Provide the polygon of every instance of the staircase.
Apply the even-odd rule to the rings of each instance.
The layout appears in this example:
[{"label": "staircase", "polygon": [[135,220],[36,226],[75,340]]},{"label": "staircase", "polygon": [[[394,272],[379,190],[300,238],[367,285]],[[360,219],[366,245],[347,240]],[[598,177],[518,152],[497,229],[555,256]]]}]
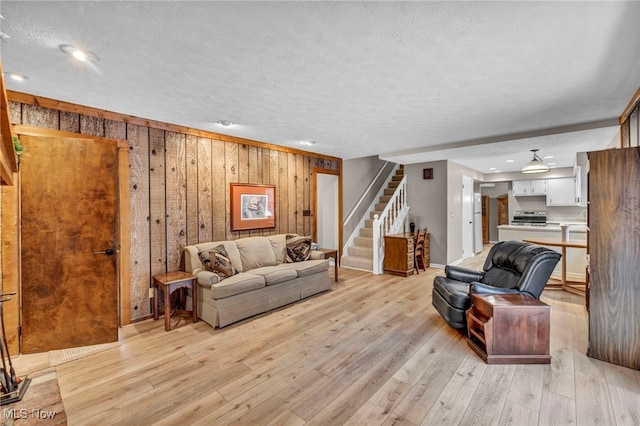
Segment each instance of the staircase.
[{"label": "staircase", "polygon": [[358,235],[353,241],[353,245],[347,248],[347,255],[342,257],[340,266],[349,268],[369,271],[373,271],[373,251],[374,246],[373,237],[373,226],[375,214],[380,216],[397,189],[404,176],[404,172],[403,165],[400,165],[384,190],[384,194],[380,196],[373,210],[369,212],[369,218],[364,221],[364,226],[360,227]]}]

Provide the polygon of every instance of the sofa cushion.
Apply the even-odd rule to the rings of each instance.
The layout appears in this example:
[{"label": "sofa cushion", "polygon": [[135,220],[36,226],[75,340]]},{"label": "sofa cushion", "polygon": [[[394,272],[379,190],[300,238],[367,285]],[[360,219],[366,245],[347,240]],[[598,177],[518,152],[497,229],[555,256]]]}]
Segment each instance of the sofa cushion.
[{"label": "sofa cushion", "polygon": [[295,262],[299,262],[308,260],[311,254],[311,247],[312,239],[311,237],[294,235],[287,235],[286,244],[286,250],[287,252],[286,261],[290,263]]},{"label": "sofa cushion", "polygon": [[287,268],[281,268],[277,266],[266,266],[268,267],[257,268],[250,271],[251,274],[259,275],[263,277],[267,286],[279,283],[296,279],[298,275],[296,270]]},{"label": "sofa cushion", "polygon": [[269,240],[273,250],[274,254],[276,257],[276,264],[284,263],[286,260],[286,234],[277,234],[275,235],[267,236],[268,240]]},{"label": "sofa cushion", "polygon": [[203,251],[207,252],[213,248],[222,245],[225,249],[231,262],[238,271],[239,272],[243,272],[240,254],[236,245],[235,241],[220,241],[216,242],[207,242],[185,247],[185,271],[196,274],[202,269],[202,265],[199,253]]},{"label": "sofa cushion", "polygon": [[272,249],[270,241],[265,237],[248,237],[235,240],[241,258],[243,271],[249,272],[250,270],[266,266],[276,266],[276,257]]},{"label": "sofa cushion", "polygon": [[319,260],[309,260],[302,262],[286,263],[278,265],[279,268],[288,269],[292,269],[296,271],[298,277],[302,277],[315,274],[320,272],[327,271],[329,267],[329,259],[321,259]]},{"label": "sofa cushion", "polygon": [[265,279],[261,276],[248,273],[239,273],[211,286],[212,294],[212,299],[221,299],[265,287]]},{"label": "sofa cushion", "polygon": [[208,252],[204,251],[199,252],[199,256],[201,260],[203,268],[204,269],[214,273],[222,280],[238,273],[237,269],[233,265],[226,251],[225,247],[221,244],[209,250]]}]

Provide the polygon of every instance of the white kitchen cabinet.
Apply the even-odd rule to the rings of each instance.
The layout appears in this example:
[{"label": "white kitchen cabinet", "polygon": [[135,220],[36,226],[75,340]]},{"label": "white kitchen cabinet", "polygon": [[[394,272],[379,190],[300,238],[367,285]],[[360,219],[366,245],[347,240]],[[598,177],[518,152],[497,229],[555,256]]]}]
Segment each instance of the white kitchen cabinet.
[{"label": "white kitchen cabinet", "polygon": [[547,195],[547,180],[541,179],[536,180],[525,180],[513,181],[512,184],[513,196],[522,196]]},{"label": "white kitchen cabinet", "polygon": [[569,178],[547,179],[547,206],[579,206],[581,203],[581,181],[580,172],[574,177]]}]

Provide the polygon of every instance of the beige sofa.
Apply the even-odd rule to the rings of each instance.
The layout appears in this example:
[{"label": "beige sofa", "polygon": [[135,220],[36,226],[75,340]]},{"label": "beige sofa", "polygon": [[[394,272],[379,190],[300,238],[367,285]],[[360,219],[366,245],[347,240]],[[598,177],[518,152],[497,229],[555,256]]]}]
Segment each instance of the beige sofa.
[{"label": "beige sofa", "polygon": [[[185,270],[197,276],[198,288],[197,307],[198,317],[214,327],[222,327],[257,314],[277,308],[330,289],[331,283],[328,270],[329,264],[322,252],[312,251],[309,260],[299,262],[287,263],[286,233],[264,237],[250,237],[230,241],[208,242],[185,247]],[[206,252],[222,244],[233,266],[237,269],[238,273],[221,280],[215,273],[203,268],[199,253]]]}]

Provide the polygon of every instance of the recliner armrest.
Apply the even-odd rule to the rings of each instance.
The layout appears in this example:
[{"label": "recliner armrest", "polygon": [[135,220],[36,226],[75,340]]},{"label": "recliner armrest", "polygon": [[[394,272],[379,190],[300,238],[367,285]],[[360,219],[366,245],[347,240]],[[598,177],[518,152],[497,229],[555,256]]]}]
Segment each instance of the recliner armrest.
[{"label": "recliner armrest", "polygon": [[468,283],[481,280],[484,276],[484,272],[481,272],[462,267],[451,265],[447,265],[445,268],[445,274],[448,278]]},{"label": "recliner armrest", "polygon": [[487,294],[491,295],[504,294],[522,294],[522,292],[517,289],[512,289],[496,287],[488,285],[478,282],[472,282],[469,291],[469,295],[478,294]]}]

